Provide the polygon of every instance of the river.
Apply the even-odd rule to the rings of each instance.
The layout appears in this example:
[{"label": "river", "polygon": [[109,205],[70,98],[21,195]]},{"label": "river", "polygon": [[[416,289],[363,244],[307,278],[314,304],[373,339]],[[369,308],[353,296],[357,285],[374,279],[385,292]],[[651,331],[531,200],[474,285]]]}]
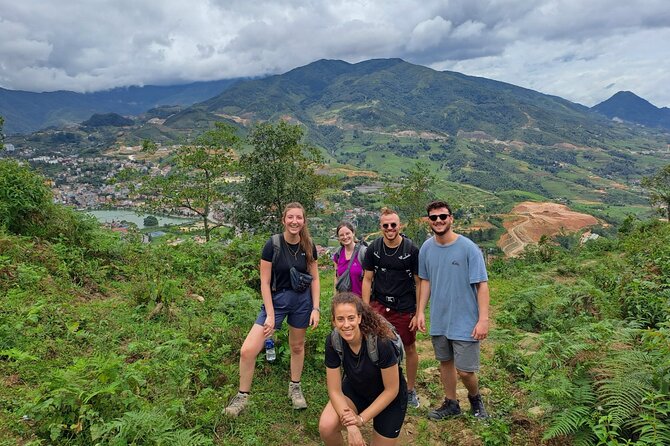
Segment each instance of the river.
[{"label": "river", "polygon": [[[140,229],[144,228],[143,219],[150,214],[145,214],[141,216],[130,210],[121,209],[117,210],[89,210],[83,211],[94,216],[100,223],[109,223],[115,221],[120,221],[124,220],[136,224]],[[158,226],[173,225],[180,225],[190,223],[195,220],[191,218],[156,216],[158,220]]]}]

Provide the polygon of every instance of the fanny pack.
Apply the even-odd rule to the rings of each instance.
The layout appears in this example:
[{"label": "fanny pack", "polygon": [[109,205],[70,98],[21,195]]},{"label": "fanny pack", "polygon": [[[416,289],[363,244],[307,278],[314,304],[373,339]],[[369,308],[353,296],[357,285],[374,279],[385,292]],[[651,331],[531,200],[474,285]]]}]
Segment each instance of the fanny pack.
[{"label": "fanny pack", "polygon": [[293,290],[301,293],[305,291],[310,287],[313,277],[309,274],[298,271],[295,267],[290,267],[290,273],[291,285]]}]

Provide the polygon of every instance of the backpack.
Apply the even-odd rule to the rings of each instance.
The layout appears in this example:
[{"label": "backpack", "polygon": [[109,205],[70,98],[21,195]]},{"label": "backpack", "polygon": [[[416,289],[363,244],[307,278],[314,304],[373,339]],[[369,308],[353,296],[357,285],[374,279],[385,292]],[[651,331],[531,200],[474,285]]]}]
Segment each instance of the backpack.
[{"label": "backpack", "polygon": [[[407,260],[410,256],[411,249],[413,245],[413,243],[411,239],[403,235],[400,236],[403,237],[402,249],[401,254],[401,258],[406,271],[411,272],[411,264],[409,264]],[[373,252],[373,257],[372,255],[374,270],[376,274],[379,267],[383,240],[383,237],[378,237],[380,238],[375,239],[370,246]]]},{"label": "backpack", "polygon": [[[272,239],[273,248],[272,265],[274,266],[280,254],[281,248],[281,234],[274,234],[271,239]],[[273,278],[272,280],[271,291],[276,292],[276,284],[277,280],[276,275],[273,270],[272,273]]]},{"label": "backpack", "polygon": [[[391,331],[394,336],[395,337],[390,339],[398,357],[398,365],[401,366],[405,355],[404,345],[395,327],[387,320],[380,316],[383,321]],[[369,333],[366,337],[367,350],[368,355],[375,365],[379,366],[379,355],[377,346],[378,336]],[[342,338],[337,329],[333,329],[331,333],[331,342],[340,359],[342,366],[343,364],[343,343]]]},{"label": "backpack", "polygon": [[[361,266],[363,265],[363,260],[367,249],[367,245],[364,241],[360,241],[356,243],[356,248],[354,249],[358,249],[358,261]],[[337,263],[339,262],[340,253],[342,252],[343,247],[341,247],[333,256],[333,260],[336,264]]]}]

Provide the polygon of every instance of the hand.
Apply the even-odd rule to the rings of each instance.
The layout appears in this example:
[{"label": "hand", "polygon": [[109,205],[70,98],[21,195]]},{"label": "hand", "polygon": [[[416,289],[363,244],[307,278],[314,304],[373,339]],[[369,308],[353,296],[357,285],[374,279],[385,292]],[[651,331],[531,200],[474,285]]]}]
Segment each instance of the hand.
[{"label": "hand", "polygon": [[265,338],[272,336],[275,330],[275,324],[274,326],[275,317],[273,313],[272,314],[268,313],[265,321],[263,325],[263,333]]},{"label": "hand", "polygon": [[343,412],[340,417],[340,422],[343,426],[348,427],[353,426],[358,427],[362,426],[362,421],[359,415],[350,408],[345,408]]},{"label": "hand", "polygon": [[421,313],[420,313],[415,316],[416,318],[416,322],[418,330],[423,333],[426,333],[426,326],[425,315]]},{"label": "hand", "polygon": [[471,336],[476,340],[483,340],[487,337],[489,329],[489,320],[479,320],[472,331]]},{"label": "hand", "polygon": [[416,313],[411,319],[409,325],[409,330],[412,331],[416,331],[418,327],[417,317]]},{"label": "hand", "polygon": [[320,313],[318,310],[314,309],[311,311],[310,320],[310,325],[312,329],[314,329],[318,327],[320,320]]}]

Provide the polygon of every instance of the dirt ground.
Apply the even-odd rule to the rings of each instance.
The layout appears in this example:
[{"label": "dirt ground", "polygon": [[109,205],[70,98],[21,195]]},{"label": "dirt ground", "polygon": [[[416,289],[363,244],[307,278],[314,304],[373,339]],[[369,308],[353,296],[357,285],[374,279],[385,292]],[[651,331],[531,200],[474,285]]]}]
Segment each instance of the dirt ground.
[{"label": "dirt ground", "polygon": [[518,256],[528,244],[537,243],[543,235],[550,237],[558,234],[563,230],[567,232],[575,232],[599,223],[594,216],[573,211],[563,204],[549,203],[523,202],[513,208],[504,225],[507,231],[499,240],[498,245],[506,255],[511,257]]}]

